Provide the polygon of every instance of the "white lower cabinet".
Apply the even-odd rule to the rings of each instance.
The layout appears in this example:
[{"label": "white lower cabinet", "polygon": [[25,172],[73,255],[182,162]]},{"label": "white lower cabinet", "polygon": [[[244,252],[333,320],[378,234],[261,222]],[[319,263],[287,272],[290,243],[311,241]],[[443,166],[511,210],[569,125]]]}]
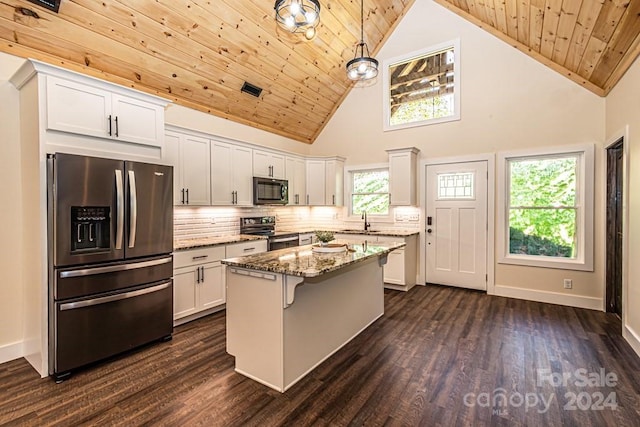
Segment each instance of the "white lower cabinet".
[{"label": "white lower cabinet", "polygon": [[225,246],[197,249],[176,252],[174,256],[174,322],[183,319],[182,323],[189,320],[188,316],[194,316],[208,310],[225,304],[225,285],[224,270],[220,261],[225,257]]},{"label": "white lower cabinet", "polygon": [[402,237],[362,234],[334,234],[335,238],[338,239],[361,243],[365,241],[373,243],[396,242],[405,242],[407,246],[390,252],[387,258],[387,263],[383,266],[384,282],[386,288],[406,291],[412,288],[416,283],[417,263],[417,235]]}]

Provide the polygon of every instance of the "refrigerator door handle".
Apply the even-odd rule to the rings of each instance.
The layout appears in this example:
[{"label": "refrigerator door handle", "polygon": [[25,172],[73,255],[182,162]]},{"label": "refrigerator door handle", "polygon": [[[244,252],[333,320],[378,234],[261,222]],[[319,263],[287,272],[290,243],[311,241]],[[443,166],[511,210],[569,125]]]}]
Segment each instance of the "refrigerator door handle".
[{"label": "refrigerator door handle", "polygon": [[124,222],[124,210],[123,177],[122,170],[116,168],[115,172],[116,188],[116,236],[115,249],[118,250],[122,249],[123,236]]},{"label": "refrigerator door handle", "polygon": [[135,247],[135,243],[137,230],[137,191],[136,186],[135,173],[133,170],[129,170],[128,173],[129,182],[130,202],[130,216],[129,231],[130,229],[129,238],[129,248]]},{"label": "refrigerator door handle", "polygon": [[63,311],[87,307],[93,306],[135,297],[159,291],[167,288],[172,282],[166,282],[161,284],[148,288],[103,297],[82,301],[60,304],[60,310]]},{"label": "refrigerator door handle", "polygon": [[98,267],[75,270],[63,271],[58,274],[60,279],[102,274],[130,270],[155,266],[173,262],[171,257],[164,258],[141,262],[114,265],[102,267]]}]

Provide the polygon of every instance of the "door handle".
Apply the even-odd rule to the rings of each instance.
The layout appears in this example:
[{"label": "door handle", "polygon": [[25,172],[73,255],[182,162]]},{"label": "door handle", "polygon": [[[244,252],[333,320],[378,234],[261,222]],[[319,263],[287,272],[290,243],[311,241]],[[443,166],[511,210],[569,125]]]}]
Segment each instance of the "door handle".
[{"label": "door handle", "polygon": [[122,249],[123,236],[124,208],[123,181],[123,177],[122,170],[117,169],[115,170],[116,188],[116,236],[115,249]]},{"label": "door handle", "polygon": [[138,269],[151,267],[171,263],[173,259],[170,257],[134,263],[121,264],[110,266],[90,268],[64,271],[59,273],[59,278],[61,279],[88,276],[111,273],[123,271],[128,271]]},{"label": "door handle", "polygon": [[99,305],[107,303],[131,298],[156,292],[168,288],[172,282],[167,282],[152,287],[109,296],[82,301],[62,304],[60,306],[60,311],[64,311],[69,310]]},{"label": "door handle", "polygon": [[129,244],[129,248],[133,248],[135,245],[137,230],[137,189],[136,184],[135,173],[133,170],[129,170],[128,173],[129,179],[130,201],[130,223]]}]

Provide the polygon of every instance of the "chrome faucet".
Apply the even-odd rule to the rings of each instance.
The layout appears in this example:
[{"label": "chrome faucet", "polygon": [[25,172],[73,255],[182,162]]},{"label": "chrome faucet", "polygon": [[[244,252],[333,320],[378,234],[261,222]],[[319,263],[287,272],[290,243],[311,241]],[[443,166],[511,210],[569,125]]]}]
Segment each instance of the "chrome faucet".
[{"label": "chrome faucet", "polygon": [[367,215],[366,211],[363,211],[361,219],[365,220],[364,221],[364,231],[368,231],[371,226],[372,225],[368,222],[367,221]]}]

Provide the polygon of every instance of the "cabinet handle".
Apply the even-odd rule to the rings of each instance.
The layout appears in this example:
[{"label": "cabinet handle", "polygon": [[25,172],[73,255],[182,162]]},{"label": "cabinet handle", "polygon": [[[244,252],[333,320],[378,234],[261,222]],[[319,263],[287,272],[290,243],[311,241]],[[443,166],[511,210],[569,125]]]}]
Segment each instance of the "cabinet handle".
[{"label": "cabinet handle", "polygon": [[108,118],[109,122],[109,126],[108,135],[111,136],[112,136],[112,115],[109,115]]},{"label": "cabinet handle", "polygon": [[252,247],[248,248],[244,248],[243,251],[246,252],[255,250],[255,247]]},{"label": "cabinet handle", "polygon": [[119,137],[119,131],[118,120],[118,116],[116,116],[115,119],[115,136],[116,138]]},{"label": "cabinet handle", "polygon": [[309,201],[309,195],[306,195],[306,204],[309,205],[310,204]]},{"label": "cabinet handle", "polygon": [[299,203],[299,196],[297,193],[295,196],[295,204],[298,205]]},{"label": "cabinet handle", "polygon": [[196,256],[192,257],[193,262],[194,261],[208,258],[208,255],[202,255],[200,256]]},{"label": "cabinet handle", "polygon": [[185,204],[185,189],[183,189],[185,188],[181,189],[181,203],[184,204]]},{"label": "cabinet handle", "polygon": [[189,204],[189,190],[188,188],[185,190],[186,194],[186,204]]},{"label": "cabinet handle", "polygon": [[200,267],[197,267],[196,272],[197,276],[196,281],[196,283],[200,283]]},{"label": "cabinet handle", "polygon": [[201,283],[204,282],[205,278],[205,274],[204,274],[205,272],[204,267],[200,267],[201,271]]},{"label": "cabinet handle", "polygon": [[336,204],[335,199],[335,195],[332,195],[332,204],[334,205]]},{"label": "cabinet handle", "polygon": [[234,204],[237,204],[238,202],[238,192],[236,191],[234,191]]}]

